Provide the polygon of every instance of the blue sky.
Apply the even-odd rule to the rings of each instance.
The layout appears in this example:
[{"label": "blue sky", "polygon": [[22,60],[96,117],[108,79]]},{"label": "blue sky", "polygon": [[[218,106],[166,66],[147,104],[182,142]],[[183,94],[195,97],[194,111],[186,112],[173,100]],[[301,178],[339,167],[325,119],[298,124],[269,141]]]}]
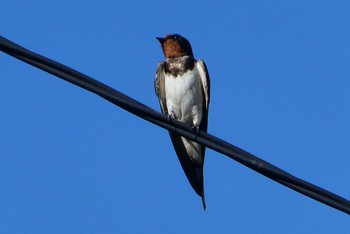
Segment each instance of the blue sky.
[{"label": "blue sky", "polygon": [[[205,59],[211,78],[211,102],[209,118],[209,132],[264,159],[301,178],[350,199],[349,172],[350,143],[350,78],[350,3],[346,1],[205,1],[198,2],[180,1],[173,2],[155,1],[39,1],[34,2],[24,1],[6,1],[2,5],[0,34],[27,48],[78,70],[158,110],[159,106],[153,87],[154,74],[158,62],[164,59],[156,37],[171,33],[180,33],[191,42],[195,57]],[[205,166],[205,183],[207,210],[203,211],[200,199],[191,188],[178,162],[167,132],[124,111],[97,96],[1,53],[0,58],[0,74],[2,85],[0,96],[1,113],[0,118],[0,226],[3,233],[239,233],[350,233],[350,223],[347,215],[290,190],[211,150],[207,150]]]}]

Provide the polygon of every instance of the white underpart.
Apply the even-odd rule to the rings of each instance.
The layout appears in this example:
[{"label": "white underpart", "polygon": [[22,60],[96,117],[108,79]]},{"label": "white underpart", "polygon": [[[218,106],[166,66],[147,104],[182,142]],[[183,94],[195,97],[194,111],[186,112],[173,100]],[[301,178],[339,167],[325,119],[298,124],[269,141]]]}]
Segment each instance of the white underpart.
[{"label": "white underpart", "polygon": [[[174,117],[182,122],[192,125],[199,126],[202,120],[203,110],[203,94],[201,81],[197,70],[196,68],[191,71],[190,70],[181,76],[176,77],[172,76],[167,76],[165,80],[165,85],[166,103],[168,114]],[[194,163],[203,164],[203,160],[201,154],[202,149],[201,145],[195,142],[190,141],[182,137],[182,141],[183,141],[188,154]]]}]

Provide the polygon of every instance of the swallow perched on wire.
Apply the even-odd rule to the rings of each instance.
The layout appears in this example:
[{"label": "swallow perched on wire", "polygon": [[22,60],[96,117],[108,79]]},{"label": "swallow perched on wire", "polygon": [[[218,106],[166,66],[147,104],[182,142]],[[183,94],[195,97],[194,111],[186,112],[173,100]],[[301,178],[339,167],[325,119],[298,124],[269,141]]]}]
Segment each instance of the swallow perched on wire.
[{"label": "swallow perched on wire", "polygon": [[[192,126],[197,131],[207,131],[209,102],[210,98],[210,81],[208,72],[205,64],[203,60],[195,60],[193,54],[191,46],[188,40],[178,34],[167,35],[163,38],[157,37],[161,45],[166,61],[160,62],[158,65],[155,78],[155,90],[159,100],[162,112],[170,117],[178,120]],[[192,187],[195,191],[202,199],[204,210],[206,207],[203,182],[203,171],[205,152],[205,147],[195,142],[189,140],[172,132],[169,132],[176,153],[183,169]]]}]

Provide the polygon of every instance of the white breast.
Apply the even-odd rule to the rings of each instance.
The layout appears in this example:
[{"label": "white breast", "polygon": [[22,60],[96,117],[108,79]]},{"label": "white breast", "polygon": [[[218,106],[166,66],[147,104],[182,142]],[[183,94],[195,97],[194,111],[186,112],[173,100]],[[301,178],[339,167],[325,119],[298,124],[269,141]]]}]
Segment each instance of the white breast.
[{"label": "white breast", "polygon": [[188,124],[194,125],[198,126],[201,122],[203,111],[203,98],[202,87],[201,83],[197,69],[193,69],[188,71],[181,76],[176,77],[172,76],[166,76],[165,81],[165,85],[166,103],[169,115],[172,115],[179,120]]}]

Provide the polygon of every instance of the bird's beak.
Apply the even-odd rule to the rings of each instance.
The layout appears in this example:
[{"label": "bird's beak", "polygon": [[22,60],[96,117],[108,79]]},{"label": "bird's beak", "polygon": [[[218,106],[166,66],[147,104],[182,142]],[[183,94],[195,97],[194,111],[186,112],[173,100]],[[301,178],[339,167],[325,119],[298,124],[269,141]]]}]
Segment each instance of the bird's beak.
[{"label": "bird's beak", "polygon": [[163,44],[165,40],[165,39],[160,37],[156,37],[157,40],[163,45]]}]

